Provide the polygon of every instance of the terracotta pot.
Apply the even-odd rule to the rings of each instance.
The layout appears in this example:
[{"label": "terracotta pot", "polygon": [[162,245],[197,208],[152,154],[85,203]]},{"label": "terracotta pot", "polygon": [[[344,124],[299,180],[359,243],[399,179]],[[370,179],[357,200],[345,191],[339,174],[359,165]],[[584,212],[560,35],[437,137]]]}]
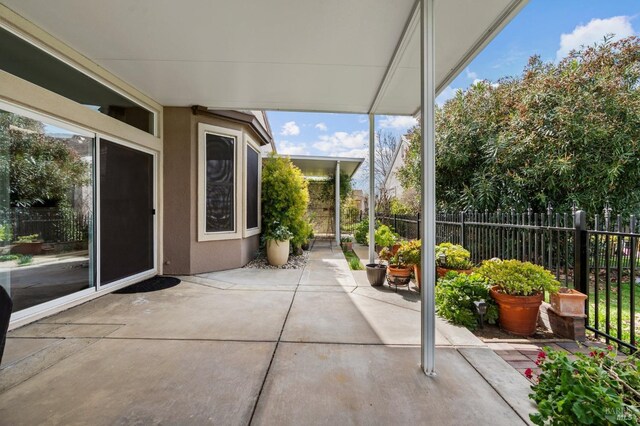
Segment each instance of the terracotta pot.
[{"label": "terracotta pot", "polygon": [[543,297],[542,293],[530,296],[515,296],[507,295],[498,291],[498,286],[493,286],[490,291],[491,296],[495,299],[499,307],[499,322],[501,328],[515,335],[526,336],[532,335],[536,329],[539,310]]},{"label": "terracotta pot", "polygon": [[284,241],[268,240],[267,243],[267,259],[269,263],[274,266],[281,266],[287,263],[290,249],[290,245],[289,240]]},{"label": "terracotta pot", "polygon": [[557,313],[564,316],[579,317],[585,317],[585,300],[587,299],[587,295],[573,289],[561,288],[560,292],[550,295],[550,303],[553,310]]},{"label": "terracotta pot", "polygon": [[386,266],[377,264],[366,264],[367,277],[369,282],[371,286],[382,286],[384,283],[386,275]]},{"label": "terracotta pot", "polygon": [[443,277],[449,272],[456,272],[469,275],[474,271],[471,269],[462,270],[456,269],[450,269],[437,266],[436,269],[438,278],[442,278]]},{"label": "terracotta pot", "polygon": [[411,275],[411,268],[407,267],[400,267],[396,265],[389,265],[387,268],[387,280],[390,285],[408,285],[410,281]]},{"label": "terracotta pot", "polygon": [[351,251],[353,247],[353,243],[351,242],[343,242],[341,244],[344,250]]},{"label": "terracotta pot", "polygon": [[415,282],[418,289],[419,291],[421,288],[421,267],[418,265],[414,265],[414,268]]}]

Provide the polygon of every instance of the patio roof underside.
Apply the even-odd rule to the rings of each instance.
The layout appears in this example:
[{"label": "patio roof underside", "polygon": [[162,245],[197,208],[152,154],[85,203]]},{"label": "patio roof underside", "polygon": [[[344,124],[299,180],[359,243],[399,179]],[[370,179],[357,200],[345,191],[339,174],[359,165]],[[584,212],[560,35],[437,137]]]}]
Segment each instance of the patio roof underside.
[{"label": "patio roof underside", "polygon": [[329,178],[335,175],[337,163],[339,162],[341,174],[345,174],[350,177],[352,177],[365,159],[359,158],[331,157],[309,156],[289,156],[294,165],[298,167],[306,178]]},{"label": "patio roof underside", "polygon": [[[164,106],[200,105],[216,109],[256,109],[408,115],[416,113],[420,106],[420,35],[419,14],[414,0],[297,0],[258,0],[252,1],[204,0],[118,0],[106,1],[66,0],[1,0],[4,4]],[[451,0],[435,2],[436,90],[439,94],[475,55],[517,12],[525,2],[521,0]]]}]

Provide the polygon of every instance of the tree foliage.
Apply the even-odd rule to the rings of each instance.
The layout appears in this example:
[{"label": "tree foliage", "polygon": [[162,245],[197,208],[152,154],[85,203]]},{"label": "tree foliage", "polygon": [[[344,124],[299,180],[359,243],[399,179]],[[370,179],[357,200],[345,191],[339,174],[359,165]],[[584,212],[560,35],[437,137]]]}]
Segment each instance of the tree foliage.
[{"label": "tree foliage", "polygon": [[288,158],[272,156],[263,160],[262,183],[262,232],[269,235],[279,226],[286,226],[293,235],[292,240],[293,245],[299,247],[309,238],[310,227],[305,218],[309,201],[308,185],[301,172]]},{"label": "tree foliage", "polygon": [[73,188],[89,184],[91,166],[81,158],[80,154],[72,149],[64,139],[47,136],[41,122],[10,113],[2,112],[0,116],[0,169],[3,177],[9,176],[10,202],[13,206],[26,207],[49,204],[57,205],[68,199]]},{"label": "tree foliage", "polygon": [[[602,43],[575,51],[558,63],[542,62],[538,56],[531,57],[521,76],[502,79],[493,85],[486,81],[475,84],[466,91],[460,91],[436,111],[436,185],[439,208],[460,210],[464,209],[531,208],[542,212],[549,202],[559,211],[566,210],[575,202],[581,208],[594,213],[601,211],[607,200],[618,213],[640,213],[640,38],[630,37],[615,42],[606,37]],[[399,177],[404,187],[420,187],[420,128],[413,128],[410,137],[410,145]]]}]

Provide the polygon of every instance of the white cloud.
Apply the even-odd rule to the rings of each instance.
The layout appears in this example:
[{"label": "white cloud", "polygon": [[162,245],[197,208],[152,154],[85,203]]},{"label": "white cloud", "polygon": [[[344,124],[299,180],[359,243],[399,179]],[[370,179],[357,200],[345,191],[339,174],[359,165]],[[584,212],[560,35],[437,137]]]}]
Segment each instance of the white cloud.
[{"label": "white cloud", "polygon": [[468,79],[473,80],[474,82],[478,80],[478,74],[475,72],[470,71],[468,68],[464,71],[466,71],[466,75]]},{"label": "white cloud", "polygon": [[365,148],[361,149],[354,149],[347,151],[342,152],[338,155],[336,156],[340,157],[361,158],[368,158],[368,148]]},{"label": "white cloud", "polygon": [[291,121],[287,122],[282,126],[281,135],[290,136],[295,136],[300,134],[300,129],[296,123],[295,121]]},{"label": "white cloud", "polygon": [[285,140],[279,141],[276,145],[278,154],[287,155],[307,155],[308,151],[304,145],[296,144],[290,142]]},{"label": "white cloud", "polygon": [[627,16],[617,16],[606,19],[592,19],[587,25],[579,25],[569,34],[563,33],[560,38],[560,47],[556,53],[556,61],[566,57],[571,50],[577,50],[584,46],[592,45],[597,42],[601,42],[606,34],[614,34],[614,40],[630,36],[635,34],[634,30],[631,24],[631,17]]},{"label": "white cloud", "polygon": [[355,150],[361,150],[366,152],[368,144],[368,131],[355,131],[350,133],[344,132],[335,132],[330,135],[321,135],[318,141],[313,143],[313,147],[331,156],[349,156],[355,152]]},{"label": "white cloud", "polygon": [[447,86],[440,94],[436,99],[436,104],[440,106],[444,105],[445,102],[450,99],[454,97],[459,89],[460,88],[452,88],[451,86]]},{"label": "white cloud", "polygon": [[326,124],[323,122],[318,122],[314,127],[319,130],[325,132],[328,130]]},{"label": "white cloud", "polygon": [[384,116],[380,122],[380,127],[385,128],[402,129],[404,130],[414,126],[417,124],[417,120],[411,116]]}]

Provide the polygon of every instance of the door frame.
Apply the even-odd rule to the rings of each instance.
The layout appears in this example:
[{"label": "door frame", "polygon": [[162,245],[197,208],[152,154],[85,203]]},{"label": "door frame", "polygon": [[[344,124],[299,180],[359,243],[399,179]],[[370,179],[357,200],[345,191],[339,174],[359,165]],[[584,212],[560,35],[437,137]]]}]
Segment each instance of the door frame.
[{"label": "door frame", "polygon": [[[94,248],[96,261],[95,269],[96,289],[98,292],[102,289],[110,289],[116,287],[122,287],[131,282],[138,281],[155,276],[159,273],[158,264],[158,168],[158,153],[151,149],[143,147],[113,136],[98,132],[96,132],[95,155],[95,175],[94,179],[96,183],[94,200],[95,216],[94,234],[96,243]],[[152,180],[152,202],[155,213],[153,216],[153,268],[103,285],[101,283],[101,241],[100,230],[101,226],[100,179],[100,150],[102,139],[152,156],[153,177]]]}]

